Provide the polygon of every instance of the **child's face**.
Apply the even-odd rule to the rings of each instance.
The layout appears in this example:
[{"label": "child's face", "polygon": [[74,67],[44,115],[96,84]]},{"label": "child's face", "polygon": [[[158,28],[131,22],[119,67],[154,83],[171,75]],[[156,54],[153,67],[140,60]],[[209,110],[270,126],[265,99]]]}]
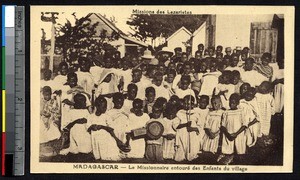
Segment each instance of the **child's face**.
[{"label": "child's face", "polygon": [[139,71],[137,71],[133,73],[132,78],[132,82],[137,83],[135,82],[139,82],[142,76],[142,73]]},{"label": "child's face", "polygon": [[158,67],[158,71],[162,73],[163,75],[165,72],[165,67],[163,65],[159,65]]},{"label": "child's face", "polygon": [[107,103],[108,102],[104,101],[102,102],[97,106],[96,107],[97,111],[96,109],[96,115],[99,115],[105,113],[107,109]]},{"label": "child's face", "polygon": [[151,78],[153,78],[155,75],[157,71],[157,69],[156,68],[152,68],[150,71],[149,76]]},{"label": "child's face", "polygon": [[129,69],[129,66],[127,62],[123,62],[122,67],[123,71],[124,69],[125,71]]},{"label": "child's face", "polygon": [[226,55],[231,55],[231,51],[227,51],[229,50],[225,51]]},{"label": "child's face", "polygon": [[86,72],[88,72],[90,69],[89,63],[87,61],[83,61],[80,65],[80,67],[81,71]]},{"label": "child's face", "polygon": [[248,55],[244,53],[242,54],[241,55],[241,60],[244,61],[246,60],[247,56]]},{"label": "child's face", "polygon": [[176,64],[174,63],[169,63],[168,65],[168,69],[176,69]]},{"label": "child's face", "polygon": [[62,66],[60,72],[60,74],[64,76],[67,75],[68,71],[68,67],[66,66]]},{"label": "child's face", "polygon": [[185,65],[183,68],[184,75],[185,74],[187,75],[191,73],[191,66],[189,65]]},{"label": "child's face", "polygon": [[155,93],[153,92],[148,92],[146,95],[147,101],[151,103],[154,102],[155,98]]},{"label": "child's face", "polygon": [[117,98],[119,99],[114,99],[114,103],[113,101],[114,105],[114,107],[117,109],[123,108],[122,107],[124,103],[123,99]]},{"label": "child's face", "polygon": [[120,59],[116,59],[115,66],[115,68],[119,69],[122,68],[122,64]]},{"label": "child's face", "polygon": [[183,106],[184,110],[186,110],[193,109],[192,103],[193,105],[194,103],[191,99],[187,98],[184,98],[183,101]]},{"label": "child's face", "polygon": [[134,100],[136,97],[137,93],[137,89],[135,88],[131,88],[129,89],[128,90],[128,99],[130,100]]},{"label": "child's face", "polygon": [[170,97],[169,103],[173,105],[177,105],[179,103],[178,100],[179,99],[171,98]]},{"label": "child's face", "polygon": [[133,111],[136,115],[141,113],[143,108],[142,104],[138,103],[133,103]]},{"label": "child's face", "polygon": [[234,56],[232,60],[232,67],[236,67],[239,61],[238,56]]},{"label": "child's face", "polygon": [[267,57],[265,58],[263,58],[262,61],[262,65],[266,66],[269,65],[269,58]]},{"label": "child's face", "polygon": [[167,116],[167,119],[171,120],[175,118],[176,116],[176,111],[172,111],[171,113],[167,113],[166,118]]},{"label": "child's face", "polygon": [[212,102],[212,106],[214,110],[218,110],[221,109],[222,106],[221,101],[220,99],[213,99]]},{"label": "child's face", "polygon": [[213,49],[209,49],[208,52],[208,54],[211,58],[214,54],[214,50]]},{"label": "child's face", "polygon": [[230,64],[230,59],[226,57],[226,58],[223,59],[223,60],[228,67]]},{"label": "child's face", "polygon": [[229,84],[230,82],[230,77],[228,75],[224,75],[223,77],[223,81],[225,84]]},{"label": "child's face", "polygon": [[200,65],[200,71],[202,72],[206,72],[207,66],[208,65],[204,62],[203,61]]},{"label": "child's face", "polygon": [[154,76],[154,81],[153,82],[156,86],[160,86],[161,85],[163,80],[163,76],[156,76],[155,78]]},{"label": "child's face", "polygon": [[167,75],[166,81],[169,83],[173,83],[175,76],[174,74],[170,73],[168,74]]},{"label": "child's face", "polygon": [[44,79],[45,81],[49,81],[51,79],[51,75],[50,70],[48,73],[48,71],[44,73]]},{"label": "child's face", "polygon": [[215,72],[216,71],[217,63],[216,62],[212,62],[210,66],[210,72]]},{"label": "child's face", "polygon": [[189,85],[190,85],[189,81],[184,79],[183,81],[182,79],[181,85],[181,89],[184,90],[188,89]]},{"label": "child's face", "polygon": [[208,107],[208,103],[207,99],[201,98],[200,97],[199,104],[199,108],[202,109],[206,109],[207,105]]},{"label": "child's face", "polygon": [[240,82],[240,77],[238,76],[233,76],[232,79],[232,84],[234,85],[238,84],[239,80]]},{"label": "child's face", "polygon": [[67,79],[67,81],[70,87],[75,87],[77,84],[77,78],[75,77],[71,77]]},{"label": "child's face", "polygon": [[133,68],[134,67],[138,65],[139,63],[138,59],[134,57],[133,59],[132,57],[132,62],[131,60],[132,63]]},{"label": "child's face", "polygon": [[246,84],[242,84],[240,88],[240,94],[242,95],[249,90],[250,86],[251,85]]},{"label": "child's face", "polygon": [[155,119],[157,119],[161,116],[162,112],[161,108],[155,107],[155,105],[152,109],[152,117]]},{"label": "child's face", "polygon": [[199,60],[200,58],[201,60],[201,55],[198,51],[195,55],[195,59]]},{"label": "child's face", "polygon": [[43,92],[43,94],[44,100],[49,101],[51,98],[51,92],[50,92],[46,91],[48,92]]},{"label": "child's face", "polygon": [[236,110],[239,103],[240,102],[236,99],[230,99],[229,103],[230,109],[235,110]]},{"label": "child's face", "polygon": [[186,54],[183,54],[181,58],[182,63],[183,62],[185,62],[189,59],[188,58]]},{"label": "child's face", "polygon": [[192,50],[191,47],[187,47],[186,49],[186,53],[189,54],[190,54]]},{"label": "child's face", "polygon": [[247,101],[251,101],[254,97],[254,93],[252,92],[247,91],[244,95],[244,99]]},{"label": "child's face", "polygon": [[249,60],[246,60],[245,63],[244,69],[247,71],[251,71],[253,68],[253,62]]},{"label": "child's face", "polygon": [[198,46],[198,51],[203,52],[204,48],[203,46]]},{"label": "child's face", "polygon": [[217,47],[216,51],[217,53],[221,53],[222,51],[222,47]]},{"label": "child's face", "polygon": [[117,51],[114,55],[115,58],[118,59],[120,58],[120,53],[118,52]]},{"label": "child's face", "polygon": [[107,83],[111,81],[112,75],[113,74],[108,74],[103,81],[103,82],[107,82]]}]

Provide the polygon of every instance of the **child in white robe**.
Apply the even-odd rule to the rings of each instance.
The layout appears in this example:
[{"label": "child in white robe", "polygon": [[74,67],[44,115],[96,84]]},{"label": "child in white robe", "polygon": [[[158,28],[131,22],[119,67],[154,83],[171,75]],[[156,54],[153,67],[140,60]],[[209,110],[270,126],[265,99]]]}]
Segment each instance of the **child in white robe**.
[{"label": "child in white robe", "polygon": [[55,89],[53,90],[57,90],[61,89],[61,87],[67,83],[68,66],[69,65],[65,62],[61,62],[59,65],[59,70],[60,74],[56,76],[53,80],[53,81],[55,85]]},{"label": "child in white robe", "polygon": [[172,88],[173,82],[176,75],[176,70],[172,69],[170,69],[167,71],[167,75],[164,77],[163,86],[168,90],[169,94],[170,97],[175,94],[174,90]]},{"label": "child in white robe", "polygon": [[68,149],[61,150],[61,154],[66,154],[69,152],[74,154],[83,153],[90,153],[92,150],[91,137],[89,133],[87,131],[88,128],[87,119],[89,119],[90,114],[86,106],[86,98],[84,95],[80,94],[76,94],[74,97],[74,109],[70,109],[65,115],[64,118],[66,119],[65,122],[68,122],[66,126],[62,126],[64,132],[70,132],[70,145]]},{"label": "child in white robe", "polygon": [[101,96],[100,95],[97,99],[96,97],[95,104],[96,110],[94,114],[90,115],[88,125],[89,127],[87,131],[91,133],[91,140],[94,158],[97,160],[117,161],[121,159],[120,154],[119,148],[118,148],[116,140],[113,138],[113,134],[111,133],[115,132],[115,129],[111,127],[114,122],[113,122],[110,116],[105,113],[107,108],[107,102],[105,98]]},{"label": "child in white robe", "polygon": [[[246,152],[246,140],[245,131],[249,123],[245,121],[245,118],[243,109],[238,109],[239,101],[240,103],[240,98],[238,94],[232,94],[230,97],[229,101],[230,109],[225,111],[222,118],[222,122],[221,131],[223,132],[222,147],[222,154],[219,158],[220,161],[223,155],[224,156],[230,156],[234,154],[234,153],[239,154],[245,154]],[[231,162],[227,162],[228,164]]]},{"label": "child in white robe", "polygon": [[178,119],[177,117],[173,122],[173,128],[176,129],[176,143],[175,156],[174,160],[177,161],[182,161],[186,160],[191,161],[197,158],[200,146],[200,141],[199,136],[200,128],[198,124],[199,118],[200,120],[199,114],[194,111],[193,106],[195,102],[194,96],[188,95],[184,97],[183,102],[183,109],[178,111],[177,115]]},{"label": "child in white robe", "polygon": [[176,129],[173,128],[173,124],[175,120],[179,117],[176,117],[178,107],[170,103],[168,103],[165,112],[165,116],[163,120],[165,125],[164,133],[163,146],[163,158],[166,159],[174,159],[175,155],[175,145]]},{"label": "child in white robe", "polygon": [[163,74],[160,72],[156,72],[152,82],[152,86],[155,90],[155,92],[158,92],[157,97],[162,97],[168,100],[170,99],[168,98],[170,98],[168,89],[164,87],[162,83],[163,79]]},{"label": "child in white robe", "polygon": [[274,70],[274,74],[273,75],[272,80],[274,87],[274,93],[275,109],[275,113],[282,113],[284,104],[284,68],[284,63],[280,61],[278,63],[279,68],[276,70]]},{"label": "child in white robe", "polygon": [[217,153],[219,143],[220,133],[221,122],[222,116],[224,111],[220,108],[222,108],[221,98],[218,96],[213,96],[211,100],[212,108],[208,113],[204,127],[205,133],[203,140],[203,151],[208,152],[210,152],[214,154]]},{"label": "child in white robe", "polygon": [[232,76],[232,72],[230,71],[223,71],[223,72],[219,79],[219,83],[215,89],[215,94],[216,94],[220,95],[222,102],[222,104],[225,109],[229,109],[229,97],[233,94],[235,90],[235,86],[231,83]]},{"label": "child in white robe", "polygon": [[145,90],[147,86],[144,82],[141,81],[142,75],[142,71],[139,69],[133,69],[132,72],[132,81],[131,83],[137,84],[135,85],[139,88],[138,89],[137,93],[136,98],[138,98],[142,100],[146,99],[145,98]]},{"label": "child in white robe", "polygon": [[203,146],[203,140],[205,135],[204,124],[205,126],[206,119],[208,115],[209,109],[208,110],[209,101],[209,97],[205,95],[201,95],[199,99],[199,107],[195,108],[195,112],[199,114],[200,120],[199,118],[198,124],[200,128],[199,137],[200,141],[200,145],[199,152],[202,152]]},{"label": "child in white robe", "polygon": [[152,113],[152,108],[155,102],[156,98],[156,92],[154,88],[152,87],[147,87],[145,91],[145,94],[146,98],[144,102],[144,112],[150,114]]},{"label": "child in white robe", "polygon": [[55,90],[55,86],[56,87],[53,80],[51,79],[52,73],[52,71],[48,69],[45,69],[43,73],[43,80],[40,81],[40,85],[41,89],[45,86],[49,86],[51,89]]},{"label": "child in white robe", "polygon": [[265,81],[261,83],[261,84],[258,88],[258,93],[256,93],[256,95],[258,106],[260,117],[261,129],[260,131],[263,136],[269,136],[271,124],[271,118],[275,113],[275,108],[274,99],[272,95],[271,94],[271,89],[272,85],[270,82],[266,81]]},{"label": "child in white robe", "polygon": [[195,92],[189,87],[191,82],[191,80],[190,76],[186,75],[183,75],[181,78],[180,83],[180,87],[175,90],[175,95],[176,95],[181,99],[182,99],[186,96],[188,95],[192,95],[194,98],[195,99],[196,99]]},{"label": "child in white robe", "polygon": [[136,97],[138,89],[136,84],[131,83],[130,85],[129,83],[127,90],[128,88],[127,97],[124,101],[123,109],[125,114],[128,115],[131,113],[132,105],[133,105],[133,101]]},{"label": "child in white robe", "polygon": [[247,58],[245,61],[244,71],[242,72],[241,73],[241,77],[242,81],[248,83],[253,87],[259,86],[263,81],[268,81],[269,79],[260,73],[253,69],[254,65],[254,59],[252,58]]},{"label": "child in white robe", "polygon": [[[132,109],[132,113],[130,113],[128,117],[129,121],[128,132],[129,133],[133,130],[135,130],[141,128],[145,128],[146,124],[150,119],[149,115],[145,113],[143,113],[143,101],[140,99],[135,99],[133,102]],[[141,138],[135,139],[131,137],[129,144],[131,148],[131,150],[127,155],[128,158],[144,158],[146,145],[145,143],[145,139],[143,138]]]},{"label": "child in white robe", "polygon": [[92,94],[92,90],[94,89],[94,85],[95,83],[93,77],[93,76],[90,72],[90,63],[86,58],[82,57],[78,59],[78,62],[80,67],[80,71],[77,71],[76,73],[78,77],[78,84],[85,89],[83,90],[90,95]]}]

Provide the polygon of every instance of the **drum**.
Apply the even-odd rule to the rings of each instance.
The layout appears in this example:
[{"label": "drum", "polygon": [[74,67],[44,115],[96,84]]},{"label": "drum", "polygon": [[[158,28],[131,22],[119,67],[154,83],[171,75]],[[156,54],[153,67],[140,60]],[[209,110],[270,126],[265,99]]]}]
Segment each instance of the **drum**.
[{"label": "drum", "polygon": [[164,131],[164,127],[163,126],[160,122],[156,121],[152,121],[154,122],[150,122],[147,126],[146,128],[147,130],[147,135],[149,139],[155,140],[159,139],[162,135]]}]

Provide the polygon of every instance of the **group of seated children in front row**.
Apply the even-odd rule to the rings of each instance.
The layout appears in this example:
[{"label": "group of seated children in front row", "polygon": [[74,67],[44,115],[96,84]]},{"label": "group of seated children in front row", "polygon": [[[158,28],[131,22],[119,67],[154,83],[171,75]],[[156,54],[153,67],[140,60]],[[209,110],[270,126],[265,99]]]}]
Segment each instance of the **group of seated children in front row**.
[{"label": "group of seated children in front row", "polygon": [[[271,117],[275,112],[275,104],[273,94],[273,87],[283,82],[279,80],[271,81],[272,76],[264,75],[256,68],[254,59],[246,58],[242,68],[235,68],[237,64],[231,59],[231,64],[236,64],[227,68],[221,67],[226,61],[219,62],[214,58],[196,61],[191,58],[191,61],[179,62],[169,62],[168,67],[162,64],[154,65],[146,65],[130,70],[132,76],[128,79],[128,69],[120,69],[114,68],[108,63],[103,67],[95,65],[91,67],[87,61],[80,61],[80,71],[74,72],[68,72],[68,63],[61,63],[60,68],[61,74],[50,80],[49,71],[45,71],[42,86],[40,136],[40,146],[41,156],[52,156],[59,153],[64,154],[92,153],[96,160],[120,161],[125,158],[145,158],[153,162],[160,162],[167,159],[178,161],[191,161],[195,159],[203,152],[210,152],[214,154],[220,154],[218,160],[231,159],[233,154],[245,154],[249,148],[255,145],[258,138],[262,137],[267,145],[273,142],[269,137],[271,122]],[[159,121],[163,126],[163,133],[161,137],[153,139],[147,136],[135,137],[134,131],[145,127],[153,121]],[[53,147],[49,153],[49,146]],[[282,112],[282,100],[280,104]]]}]

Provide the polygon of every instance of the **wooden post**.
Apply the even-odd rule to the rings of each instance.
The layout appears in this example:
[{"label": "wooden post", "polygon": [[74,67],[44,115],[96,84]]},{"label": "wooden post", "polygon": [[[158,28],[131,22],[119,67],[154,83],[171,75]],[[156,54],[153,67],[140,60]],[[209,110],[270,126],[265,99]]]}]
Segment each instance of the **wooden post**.
[{"label": "wooden post", "polygon": [[49,69],[53,72],[54,57],[55,43],[55,29],[54,24],[56,23],[52,22],[51,35],[51,41],[50,56],[50,60]]}]

